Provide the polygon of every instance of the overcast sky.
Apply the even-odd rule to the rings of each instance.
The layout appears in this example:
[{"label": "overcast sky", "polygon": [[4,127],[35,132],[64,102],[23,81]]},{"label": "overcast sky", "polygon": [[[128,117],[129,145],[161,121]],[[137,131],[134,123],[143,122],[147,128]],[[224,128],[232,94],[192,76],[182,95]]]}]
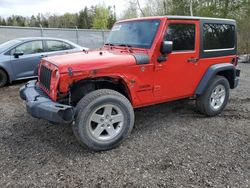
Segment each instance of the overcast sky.
[{"label": "overcast sky", "polygon": [[78,12],[86,6],[90,7],[90,6],[105,2],[106,7],[107,6],[111,6],[115,5],[116,7],[117,12],[118,16],[121,15],[121,14],[126,7],[126,0],[73,0],[0,0],[0,16],[6,17],[14,14],[15,15],[19,15],[26,16],[37,15],[38,13],[42,13],[44,14],[50,12],[48,13],[57,14],[63,14],[67,12],[73,13]]}]

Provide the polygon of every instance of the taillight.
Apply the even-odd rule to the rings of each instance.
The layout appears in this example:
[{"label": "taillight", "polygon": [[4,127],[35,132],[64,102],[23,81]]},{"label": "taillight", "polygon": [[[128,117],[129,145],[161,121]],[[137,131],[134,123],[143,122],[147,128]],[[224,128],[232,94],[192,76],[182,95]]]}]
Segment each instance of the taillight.
[{"label": "taillight", "polygon": [[238,61],[239,57],[238,56],[234,58],[233,58],[231,62],[231,65],[232,63],[235,67],[236,66],[238,65]]}]

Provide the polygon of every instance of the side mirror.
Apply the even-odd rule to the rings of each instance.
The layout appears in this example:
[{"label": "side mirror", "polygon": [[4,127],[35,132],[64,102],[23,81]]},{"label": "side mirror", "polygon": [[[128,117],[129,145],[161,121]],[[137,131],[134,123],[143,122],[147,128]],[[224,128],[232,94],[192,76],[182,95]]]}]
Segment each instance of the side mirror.
[{"label": "side mirror", "polygon": [[173,42],[171,41],[163,41],[161,46],[161,50],[160,50],[163,55],[172,53],[173,49]]},{"label": "side mirror", "polygon": [[17,51],[13,54],[15,58],[20,58],[18,57],[24,55],[24,52],[21,51]]}]

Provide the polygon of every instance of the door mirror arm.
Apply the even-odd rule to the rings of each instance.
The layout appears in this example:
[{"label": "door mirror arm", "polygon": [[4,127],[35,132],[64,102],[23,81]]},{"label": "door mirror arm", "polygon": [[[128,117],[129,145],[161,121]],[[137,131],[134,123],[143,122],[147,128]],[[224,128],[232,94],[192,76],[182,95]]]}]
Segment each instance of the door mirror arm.
[{"label": "door mirror arm", "polygon": [[157,60],[159,63],[167,61],[167,55],[171,53],[172,53],[173,49],[173,42],[171,41],[163,41],[161,45],[161,47],[160,51],[162,55],[160,55],[157,59]]},{"label": "door mirror arm", "polygon": [[167,59],[166,55],[160,55],[157,59],[158,63],[161,63],[167,61]]}]

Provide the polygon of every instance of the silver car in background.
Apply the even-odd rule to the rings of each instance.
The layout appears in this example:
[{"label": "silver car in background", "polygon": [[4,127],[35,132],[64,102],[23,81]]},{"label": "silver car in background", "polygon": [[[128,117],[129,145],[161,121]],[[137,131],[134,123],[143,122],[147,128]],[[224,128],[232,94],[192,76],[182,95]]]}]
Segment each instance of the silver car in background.
[{"label": "silver car in background", "polygon": [[27,79],[32,78],[37,76],[37,72],[36,70],[41,59],[41,58],[49,56],[57,55],[88,50],[88,48],[85,48],[66,40],[54,38],[48,38],[40,37],[38,38],[20,38],[16,39],[0,44],[0,87],[2,87],[9,83],[16,80]]}]

